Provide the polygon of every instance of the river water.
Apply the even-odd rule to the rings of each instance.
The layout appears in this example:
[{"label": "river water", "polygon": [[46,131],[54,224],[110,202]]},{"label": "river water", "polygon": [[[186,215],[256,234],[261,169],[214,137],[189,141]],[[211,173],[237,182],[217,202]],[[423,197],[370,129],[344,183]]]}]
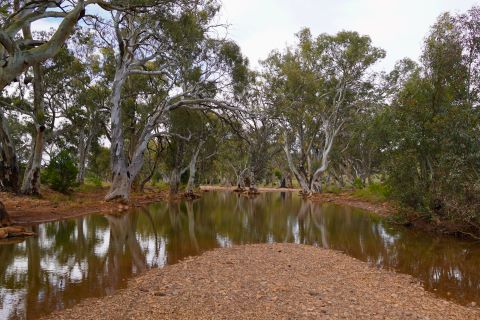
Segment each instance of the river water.
[{"label": "river water", "polygon": [[35,319],[52,311],[69,307],[86,298],[107,295],[125,287],[129,278],[153,267],[161,267],[214,248],[251,243],[289,242],[313,245],[342,251],[371,265],[412,275],[424,284],[425,288],[443,297],[465,304],[472,302],[480,303],[480,244],[434,236],[418,231],[390,226],[379,217],[359,209],[331,204],[317,204],[306,201],[291,193],[265,193],[252,198],[228,192],[209,192],[196,202],[159,203],[124,214],[112,215],[97,215],[37,225],[34,229],[39,235],[18,243],[0,244],[0,319]]}]

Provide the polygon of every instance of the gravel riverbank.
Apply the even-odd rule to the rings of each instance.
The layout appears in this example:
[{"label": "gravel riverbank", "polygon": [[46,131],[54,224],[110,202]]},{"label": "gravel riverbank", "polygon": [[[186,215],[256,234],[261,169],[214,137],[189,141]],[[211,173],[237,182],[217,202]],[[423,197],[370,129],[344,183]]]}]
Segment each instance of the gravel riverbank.
[{"label": "gravel riverbank", "polygon": [[149,271],[143,275],[130,281],[128,288],[108,297],[85,300],[73,308],[51,314],[50,319],[304,319],[480,319],[480,311],[475,307],[466,307],[438,298],[424,290],[417,280],[409,276],[371,267],[364,263],[338,252],[304,245],[284,244],[241,245],[207,252],[200,256],[187,259],[177,264]]}]

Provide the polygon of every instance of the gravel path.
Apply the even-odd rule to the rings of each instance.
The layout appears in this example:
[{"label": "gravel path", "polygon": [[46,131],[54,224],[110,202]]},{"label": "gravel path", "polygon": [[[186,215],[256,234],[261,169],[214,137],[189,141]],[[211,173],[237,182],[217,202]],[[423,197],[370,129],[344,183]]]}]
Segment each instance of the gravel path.
[{"label": "gravel path", "polygon": [[424,291],[420,284],[412,277],[374,268],[338,252],[303,245],[285,244],[238,246],[226,249],[218,249],[161,269],[154,269],[131,281],[128,288],[112,296],[99,299],[88,299],[73,308],[50,315],[51,319],[336,319],[340,318],[353,319],[480,319],[480,309],[472,307],[466,307],[437,298],[430,293]]}]

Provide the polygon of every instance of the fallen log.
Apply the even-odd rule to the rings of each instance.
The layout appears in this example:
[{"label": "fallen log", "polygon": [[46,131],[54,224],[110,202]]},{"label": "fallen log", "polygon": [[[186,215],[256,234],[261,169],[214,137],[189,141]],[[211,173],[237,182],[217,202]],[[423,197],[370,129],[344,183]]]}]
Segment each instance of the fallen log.
[{"label": "fallen log", "polygon": [[14,226],[7,226],[9,227],[4,227],[0,228],[0,239],[3,239],[17,237],[27,237],[36,235],[36,233],[35,232],[27,231],[24,227]]}]

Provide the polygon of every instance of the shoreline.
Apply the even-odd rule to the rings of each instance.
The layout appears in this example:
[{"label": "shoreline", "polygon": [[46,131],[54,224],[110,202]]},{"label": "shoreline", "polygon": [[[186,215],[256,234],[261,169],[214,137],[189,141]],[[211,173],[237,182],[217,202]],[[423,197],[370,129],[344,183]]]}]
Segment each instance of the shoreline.
[{"label": "shoreline", "polygon": [[[431,234],[433,236],[438,236],[451,237],[457,239],[476,241],[480,241],[480,235],[477,235],[470,231],[471,226],[451,220],[442,220],[426,221],[427,215],[417,212],[412,209],[402,209],[397,205],[391,201],[375,201],[361,198],[350,192],[331,193],[325,192],[312,195],[306,198],[316,203],[333,203],[339,205],[344,205],[365,210],[378,215],[384,218],[395,218],[389,221],[389,222],[395,225],[414,229]],[[290,189],[268,188],[258,188],[259,193],[268,192],[300,192],[301,189],[295,188]],[[206,186],[202,186],[203,189],[209,191],[233,191],[236,187]],[[403,222],[394,220],[401,217],[397,214],[401,209],[406,215]]]},{"label": "shoreline", "polygon": [[[115,201],[107,202],[102,199],[107,192],[107,187],[97,187],[92,190],[75,192],[69,195],[65,195],[48,190],[42,190],[42,197],[15,195],[8,193],[0,192],[0,199],[4,204],[14,225],[27,226],[85,216],[91,214],[105,214],[123,212],[133,208],[164,201],[178,201],[185,198],[182,193],[175,197],[171,197],[167,191],[153,188],[146,188],[144,193],[132,193],[130,203],[125,205]],[[478,236],[470,232],[467,226],[448,220],[425,221],[425,215],[408,209],[403,221],[398,222],[392,219],[391,223],[409,228],[414,228],[432,234],[462,239],[479,240]],[[385,218],[395,218],[400,209],[390,201],[383,201],[379,202],[357,197],[348,191],[339,193],[320,193],[311,195],[308,200],[318,203],[333,203],[339,205],[344,205],[361,209],[371,212]],[[235,192],[236,187],[209,186],[203,185],[198,189],[202,192],[222,191],[229,192]],[[300,188],[289,188],[259,187],[258,193],[275,192],[300,192]]]},{"label": "shoreline", "polygon": [[[397,209],[392,204],[387,201],[383,202],[374,202],[359,198],[347,192],[337,193],[339,194],[329,193],[322,193],[314,194],[307,199],[317,203],[325,202],[334,203],[340,205],[345,205],[366,210],[385,217],[391,216]],[[258,193],[279,192],[300,192],[301,188],[286,188],[264,187],[258,187]],[[233,192],[236,187],[208,186],[200,186],[201,191],[228,191]]]},{"label": "shoreline", "polygon": [[42,197],[15,195],[3,192],[0,193],[0,199],[4,204],[12,222],[15,225],[26,226],[81,217],[92,214],[106,214],[126,211],[133,208],[157,202],[168,200],[168,193],[164,191],[154,190],[147,190],[143,194],[132,193],[130,204],[126,205],[114,201],[110,202],[103,201],[103,198],[106,193],[106,188],[99,187],[96,190],[87,192],[75,192],[69,195],[65,195],[50,191],[42,192]]},{"label": "shoreline", "polygon": [[[104,214],[127,211],[132,208],[163,201],[178,201],[182,196],[171,198],[166,190],[146,189],[144,193],[132,193],[129,205],[123,205],[115,201],[109,202],[102,200],[108,189],[103,187],[99,187],[87,192],[75,192],[69,195],[65,195],[48,190],[42,190],[42,196],[31,196],[15,195],[0,191],[0,199],[4,204],[14,225],[26,226],[80,217],[92,214]],[[356,198],[347,193],[337,194],[324,193],[312,195],[309,199],[315,202],[332,202],[341,205],[346,205],[370,211],[383,216],[389,216],[394,210],[386,203],[376,203]],[[300,192],[299,188],[287,188],[259,187],[258,193],[275,192]],[[200,186],[200,192],[224,191],[233,193],[236,187],[210,186]]]},{"label": "shoreline", "polygon": [[419,281],[411,276],[373,267],[338,251],[297,244],[254,244],[215,249],[166,267],[153,269],[128,281],[128,286],[112,295],[99,298],[89,298],[71,308],[50,313],[43,319],[201,319],[223,318],[246,319],[299,318],[314,319],[372,319],[376,318],[401,319],[479,319],[480,310],[473,305],[467,307],[438,297],[424,290]]},{"label": "shoreline", "polygon": [[[258,187],[257,190],[259,193],[274,192],[298,192],[302,189],[296,188],[286,188],[266,187]],[[230,191],[232,192],[236,190],[236,187],[228,187],[209,185],[200,185],[200,190],[209,192],[210,191]]]}]

